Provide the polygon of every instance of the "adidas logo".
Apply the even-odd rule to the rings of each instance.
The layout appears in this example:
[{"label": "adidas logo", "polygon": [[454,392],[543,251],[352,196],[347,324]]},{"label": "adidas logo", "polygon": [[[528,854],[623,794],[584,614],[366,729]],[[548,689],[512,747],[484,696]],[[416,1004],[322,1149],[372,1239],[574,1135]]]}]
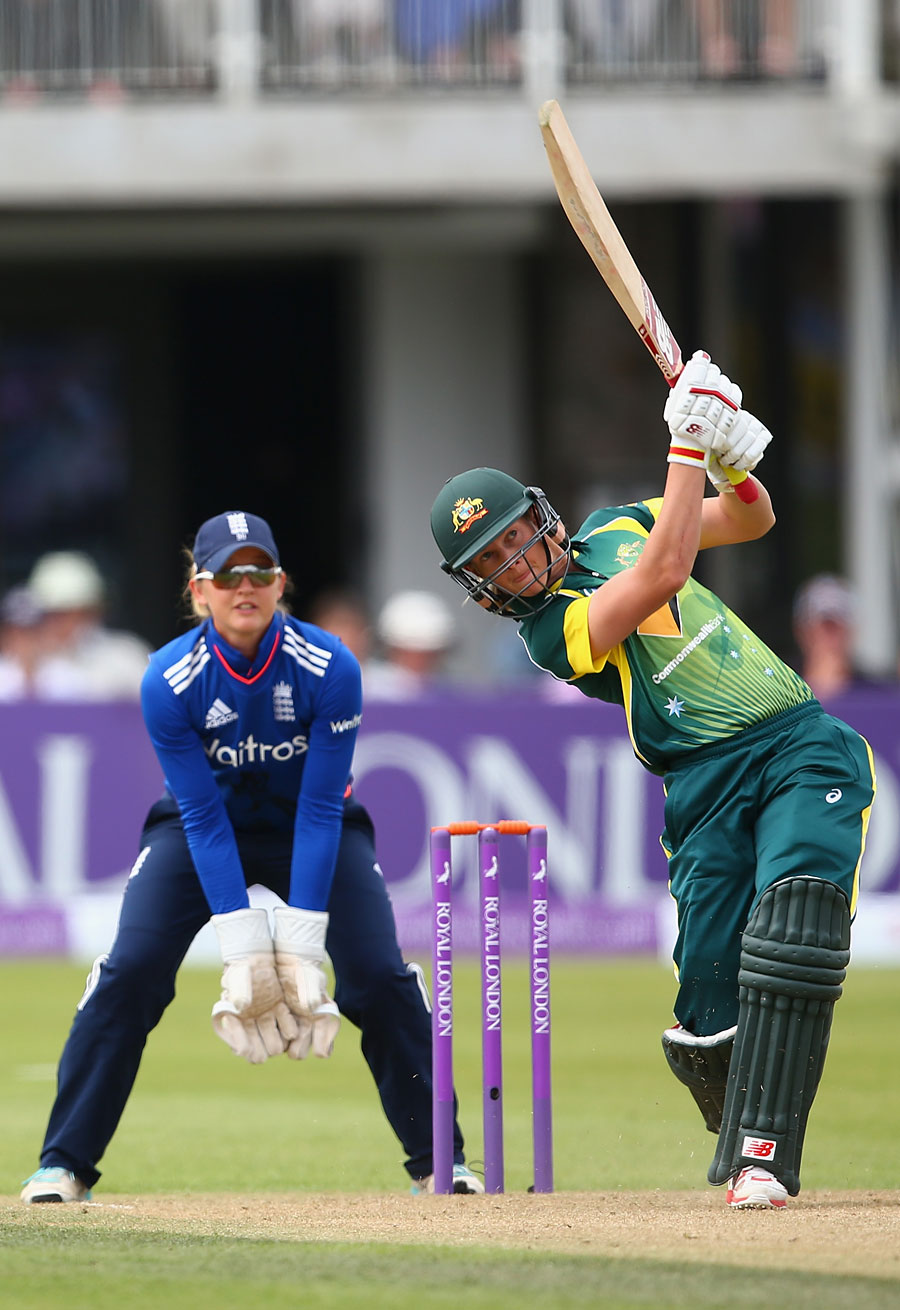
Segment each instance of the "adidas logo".
[{"label": "adidas logo", "polygon": [[221,727],[226,724],[238,720],[238,715],[235,711],[231,710],[223,700],[217,697],[208,710],[204,726],[207,730]]}]

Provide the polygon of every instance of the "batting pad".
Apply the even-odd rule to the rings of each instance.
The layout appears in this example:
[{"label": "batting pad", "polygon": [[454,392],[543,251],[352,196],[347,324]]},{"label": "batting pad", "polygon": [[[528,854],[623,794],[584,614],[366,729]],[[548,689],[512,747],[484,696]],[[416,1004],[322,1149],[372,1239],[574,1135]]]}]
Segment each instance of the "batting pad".
[{"label": "batting pad", "polygon": [[765,891],[743,934],[739,976],[740,1009],[727,1086],[722,1128],[708,1178],[713,1185],[722,1184],[746,1166],[764,1167],[783,1182],[791,1196],[800,1191],[799,1170],[806,1125],[824,1065],[835,1002],[840,996],[850,954],[850,916],[847,898],[837,886],[824,880],[796,877],[779,882]]},{"label": "batting pad", "polygon": [[718,1135],[722,1123],[728,1072],[736,1031],[734,1027],[710,1036],[697,1037],[679,1026],[665,1031],[662,1036],[663,1051],[670,1068],[678,1080],[687,1086],[701,1111],[708,1130]]}]

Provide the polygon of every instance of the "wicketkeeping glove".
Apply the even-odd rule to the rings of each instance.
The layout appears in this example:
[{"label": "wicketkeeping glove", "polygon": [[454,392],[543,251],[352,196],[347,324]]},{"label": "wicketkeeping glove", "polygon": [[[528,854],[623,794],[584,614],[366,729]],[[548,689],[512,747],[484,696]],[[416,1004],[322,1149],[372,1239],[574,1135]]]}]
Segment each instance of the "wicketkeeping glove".
[{"label": "wicketkeeping glove", "polygon": [[274,911],[274,939],[276,968],[283,992],[298,1027],[298,1035],[288,1044],[287,1053],[291,1058],[304,1059],[311,1049],[316,1056],[324,1058],[330,1057],[340,1024],[340,1017],[335,1003],[327,993],[327,981],[322,965],[325,955],[325,939],[328,923],[328,912],[307,910],[291,907],[277,907]]},{"label": "wicketkeeping glove", "polygon": [[741,389],[726,377],[705,352],[697,350],[685,366],[666,402],[663,416],[670,430],[670,445],[668,461],[707,469],[711,454],[717,454],[724,448],[740,408],[742,397]]},{"label": "wicketkeeping glove", "polygon": [[299,1029],[285,1000],[275,967],[275,958],[267,911],[263,908],[247,908],[211,916],[225,966],[221,979],[222,989],[221,999],[212,1007],[212,1022],[214,1030],[229,1046],[234,1053],[254,1064],[263,1063],[270,1056],[281,1054],[298,1035]]}]

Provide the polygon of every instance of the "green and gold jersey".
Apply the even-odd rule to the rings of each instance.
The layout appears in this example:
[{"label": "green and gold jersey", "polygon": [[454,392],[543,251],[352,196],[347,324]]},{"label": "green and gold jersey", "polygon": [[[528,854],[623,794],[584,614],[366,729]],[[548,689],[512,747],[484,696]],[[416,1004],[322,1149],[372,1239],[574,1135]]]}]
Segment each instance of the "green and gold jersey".
[{"label": "green and gold jersey", "polygon": [[591,655],[587,616],[591,595],[611,576],[636,564],[663,502],[657,499],[593,512],[575,536],[574,563],[549,604],[521,622],[520,633],[533,661],[559,678],[572,683],[587,696],[623,705],[635,754],[651,771],[661,773],[692,750],[727,738],[778,713],[814,699],[809,686],[785,664],[714,594],[691,578],[669,603],[614,648],[596,658]]}]

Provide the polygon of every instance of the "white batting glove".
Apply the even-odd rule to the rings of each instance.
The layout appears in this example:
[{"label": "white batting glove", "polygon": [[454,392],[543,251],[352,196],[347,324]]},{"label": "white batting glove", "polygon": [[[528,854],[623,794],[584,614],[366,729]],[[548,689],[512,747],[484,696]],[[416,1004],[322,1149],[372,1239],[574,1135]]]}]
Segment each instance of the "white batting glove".
[{"label": "white batting glove", "polygon": [[737,415],[724,447],[717,452],[720,464],[740,470],[752,471],[763,457],[765,451],[772,438],[771,432],[754,416],[742,408]]},{"label": "white batting glove", "polygon": [[286,1004],[275,966],[275,958],[267,911],[263,908],[247,908],[211,916],[225,967],[221,978],[222,994],[212,1011],[212,1023],[215,1032],[235,1053],[253,1064],[263,1063],[268,1058],[282,1053],[298,1035],[298,1026]]},{"label": "white batting glove", "polygon": [[327,912],[306,910],[293,907],[277,907],[274,911],[274,939],[276,968],[283,992],[298,1027],[298,1036],[288,1044],[287,1053],[291,1058],[305,1059],[311,1049],[316,1056],[323,1058],[330,1056],[340,1025],[340,1016],[336,1005],[326,991],[327,981],[322,965],[325,955],[325,939],[329,917]]},{"label": "white batting glove", "polygon": [[728,493],[734,493],[734,487],[728,478],[723,466],[715,456],[710,456],[707,471],[707,477],[719,494]]},{"label": "white batting glove", "polygon": [[670,431],[670,446],[668,461],[707,469],[710,455],[719,453],[724,447],[740,407],[742,396],[741,389],[727,378],[704,351],[697,351],[685,366],[667,400],[663,414]]}]

